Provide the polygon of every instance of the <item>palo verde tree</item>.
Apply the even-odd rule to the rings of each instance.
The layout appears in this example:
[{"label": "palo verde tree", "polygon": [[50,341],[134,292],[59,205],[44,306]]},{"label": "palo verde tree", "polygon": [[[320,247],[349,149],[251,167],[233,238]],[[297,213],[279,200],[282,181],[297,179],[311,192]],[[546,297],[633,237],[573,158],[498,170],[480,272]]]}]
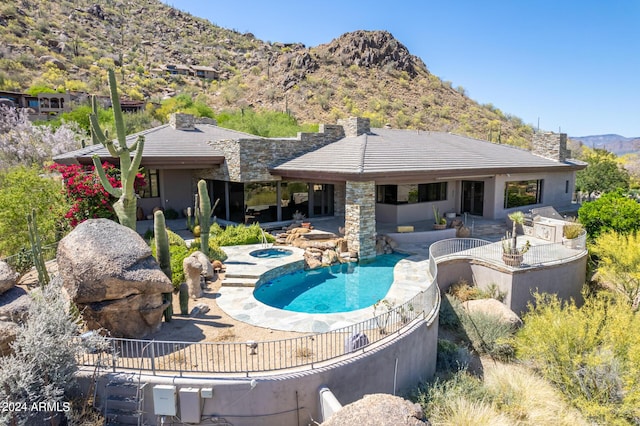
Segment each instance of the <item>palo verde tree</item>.
[{"label": "palo verde tree", "polygon": [[629,174],[618,162],[615,155],[603,149],[592,149],[585,148],[582,159],[588,163],[588,167],[576,173],[576,187],[581,191],[587,193],[590,200],[594,192],[611,192],[618,189],[627,190],[629,187]]},{"label": "palo verde tree", "polygon": [[[97,155],[93,155],[93,163],[103,186],[107,192],[118,199],[113,205],[114,210],[121,224],[135,230],[136,226],[136,216],[137,200],[134,185],[142,157],[144,145],[144,137],[140,136],[131,146],[127,146],[125,126],[119,99],[114,71],[111,68],[108,72],[110,90],[114,120],[116,130],[117,142],[109,138],[102,130],[99,125],[97,113],[97,101],[94,95],[92,99],[93,112],[90,116],[93,142],[103,144],[112,156],[120,159],[120,169],[121,187],[117,188],[110,183],[100,163],[100,159]],[[133,159],[130,155],[135,152]]]}]

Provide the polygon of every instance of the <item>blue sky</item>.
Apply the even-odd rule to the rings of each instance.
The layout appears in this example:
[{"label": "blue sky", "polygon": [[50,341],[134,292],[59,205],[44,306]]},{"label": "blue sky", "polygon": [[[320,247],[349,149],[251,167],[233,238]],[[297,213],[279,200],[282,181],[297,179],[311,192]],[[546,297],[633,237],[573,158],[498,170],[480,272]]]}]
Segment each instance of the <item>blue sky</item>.
[{"label": "blue sky", "polygon": [[431,73],[466,89],[469,97],[481,103],[491,103],[506,113],[516,115],[528,123],[546,130],[561,131],[573,136],[615,133],[628,137],[640,137],[640,0],[601,1],[597,0],[524,0],[376,1],[325,0],[321,1],[247,0],[240,2],[213,0],[165,0],[167,4],[208,20],[221,27],[252,33],[261,40],[275,42],[301,42],[310,47],[327,43],[345,33],[360,29],[389,31],[415,55],[422,59]]}]

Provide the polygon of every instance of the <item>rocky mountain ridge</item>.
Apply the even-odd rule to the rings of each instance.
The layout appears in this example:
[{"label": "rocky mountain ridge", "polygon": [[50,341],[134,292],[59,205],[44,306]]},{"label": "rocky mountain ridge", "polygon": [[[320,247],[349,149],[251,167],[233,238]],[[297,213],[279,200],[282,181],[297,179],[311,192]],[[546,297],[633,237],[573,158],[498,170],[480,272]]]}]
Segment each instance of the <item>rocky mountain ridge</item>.
[{"label": "rocky mountain ridge", "polygon": [[595,135],[576,137],[571,137],[571,139],[580,143],[585,146],[592,148],[604,149],[619,156],[634,153],[640,153],[640,137],[626,137],[615,134],[606,134],[604,135]]},{"label": "rocky mountain ridge", "polygon": [[[370,118],[374,127],[388,124],[393,127],[454,132],[497,142],[525,146],[529,144],[533,130],[529,125],[489,104],[481,105],[469,98],[462,87],[455,88],[429,72],[425,63],[386,31],[354,31],[317,47],[261,41],[251,34],[225,29],[154,0],[109,0],[99,3],[94,0],[18,0],[0,7],[0,90],[19,91],[43,87],[64,90],[106,94],[106,68],[116,68],[124,98],[159,102],[163,98],[185,93],[204,101],[216,110],[252,107],[289,112],[302,122],[333,123],[339,118],[358,115]],[[167,64],[186,66],[206,66],[216,69],[216,78],[206,80],[190,75],[168,75]]]}]

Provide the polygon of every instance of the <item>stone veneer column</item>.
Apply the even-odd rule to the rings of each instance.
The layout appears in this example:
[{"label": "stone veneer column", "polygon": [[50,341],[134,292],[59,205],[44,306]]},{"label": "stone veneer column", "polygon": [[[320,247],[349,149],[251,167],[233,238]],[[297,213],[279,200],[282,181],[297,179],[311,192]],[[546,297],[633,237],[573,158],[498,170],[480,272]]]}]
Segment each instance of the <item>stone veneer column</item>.
[{"label": "stone veneer column", "polygon": [[360,259],[365,259],[375,257],[376,253],[375,248],[375,235],[376,231],[375,210],[375,181],[360,182],[346,181],[346,188],[345,217],[345,238],[347,239],[349,250],[357,252]]},{"label": "stone veneer column", "polygon": [[345,214],[345,199],[346,183],[335,183],[334,186],[334,216],[341,216]]}]

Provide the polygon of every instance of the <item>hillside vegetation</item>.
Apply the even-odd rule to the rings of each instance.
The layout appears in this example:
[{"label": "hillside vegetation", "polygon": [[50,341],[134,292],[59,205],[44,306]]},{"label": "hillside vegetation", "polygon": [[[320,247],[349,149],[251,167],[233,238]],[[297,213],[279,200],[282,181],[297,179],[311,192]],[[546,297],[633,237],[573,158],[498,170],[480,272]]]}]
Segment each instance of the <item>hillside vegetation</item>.
[{"label": "hillside vegetation", "polygon": [[[357,115],[369,117],[374,127],[389,124],[393,127],[454,132],[497,142],[528,146],[532,132],[532,127],[488,104],[481,105],[467,97],[464,87],[454,88],[429,72],[422,60],[410,54],[406,48],[387,31],[361,31],[345,34],[324,45],[311,47],[258,40],[252,34],[221,28],[205,20],[167,6],[157,0],[104,1],[99,3],[86,0],[19,0],[0,6],[0,90],[28,91],[32,93],[54,90],[82,91],[107,94],[106,69],[113,67],[117,70],[124,98],[157,102],[167,97],[185,93],[208,105],[218,113],[224,110],[247,109],[282,111],[289,113],[302,123],[334,122],[339,118]],[[218,79],[206,80],[190,76],[171,76],[163,70],[166,64],[209,66],[218,70]]]}]

